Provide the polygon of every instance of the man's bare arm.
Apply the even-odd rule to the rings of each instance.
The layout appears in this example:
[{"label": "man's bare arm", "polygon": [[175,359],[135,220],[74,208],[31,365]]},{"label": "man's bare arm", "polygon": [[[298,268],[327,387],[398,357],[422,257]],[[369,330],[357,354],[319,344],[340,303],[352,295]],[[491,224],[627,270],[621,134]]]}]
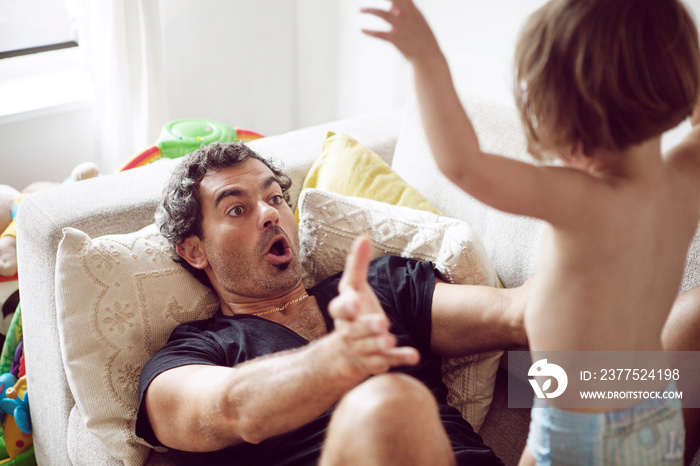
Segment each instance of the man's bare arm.
[{"label": "man's bare arm", "polygon": [[507,289],[479,286],[449,284],[438,280],[433,294],[432,317],[431,348],[437,354],[443,356],[461,356],[473,353],[528,344],[523,319],[532,279],[519,288]]},{"label": "man's bare arm", "polygon": [[418,363],[418,353],[414,348],[396,347],[396,339],[389,331],[390,324],[367,282],[367,274],[370,258],[370,244],[364,239],[356,243],[346,265],[345,272],[339,285],[340,295],[329,304],[329,311],[337,327],[332,333],[302,348],[255,359],[232,368],[199,365],[185,366],[164,372],[154,379],[145,395],[146,409],[155,434],[164,445],[186,451],[212,451],[242,442],[257,443],[306,424],[330,408],[347,392],[371,375],[385,372],[394,366]]},{"label": "man's bare arm", "polygon": [[184,366],[166,371],[155,378],[146,392],[146,408],[154,433],[163,444],[169,447],[187,451],[212,451],[242,442],[257,443],[269,437],[287,432],[312,420],[324,412],[339,400],[343,394],[363,380],[368,375],[343,362],[338,335],[329,335],[303,348],[256,359],[233,368],[201,365]]}]

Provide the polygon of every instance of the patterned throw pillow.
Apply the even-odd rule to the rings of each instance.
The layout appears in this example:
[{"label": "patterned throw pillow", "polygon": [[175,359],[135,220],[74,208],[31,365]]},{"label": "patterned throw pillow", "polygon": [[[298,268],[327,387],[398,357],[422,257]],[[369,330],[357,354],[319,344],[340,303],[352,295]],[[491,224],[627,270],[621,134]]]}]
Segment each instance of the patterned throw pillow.
[{"label": "patterned throw pillow", "polygon": [[107,448],[113,457],[127,464],[143,464],[149,454],[149,446],[133,434],[138,403],[138,381],[143,366],[165,343],[173,329],[181,323],[210,317],[218,308],[218,300],[212,291],[202,285],[184,268],[173,262],[167,242],[154,225],[130,234],[105,236],[94,239],[76,229],[66,228],[57,252],[56,290],[59,333],[69,385],[86,426]]}]

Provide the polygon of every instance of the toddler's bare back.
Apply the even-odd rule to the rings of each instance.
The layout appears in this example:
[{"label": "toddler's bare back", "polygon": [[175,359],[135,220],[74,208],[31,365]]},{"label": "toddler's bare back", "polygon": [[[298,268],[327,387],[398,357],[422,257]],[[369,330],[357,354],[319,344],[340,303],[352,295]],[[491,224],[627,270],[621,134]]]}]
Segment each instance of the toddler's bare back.
[{"label": "toddler's bare back", "polygon": [[697,184],[690,175],[677,168],[666,157],[650,161],[644,160],[625,166],[630,171],[601,176],[598,192],[586,193],[584,205],[576,206],[577,225],[551,226],[544,235],[533,292],[526,314],[526,326],[532,350],[661,350],[660,334],[667,316],[676,297],[684,269],[687,250],[698,223],[700,208]]}]

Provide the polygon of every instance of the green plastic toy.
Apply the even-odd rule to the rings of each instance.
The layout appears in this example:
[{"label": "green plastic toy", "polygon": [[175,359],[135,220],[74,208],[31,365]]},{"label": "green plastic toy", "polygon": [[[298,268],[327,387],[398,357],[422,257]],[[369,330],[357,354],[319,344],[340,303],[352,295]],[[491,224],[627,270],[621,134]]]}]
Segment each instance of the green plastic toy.
[{"label": "green plastic toy", "polygon": [[118,171],[122,171],[148,164],[162,157],[175,158],[181,157],[200,148],[202,144],[208,144],[214,142],[228,142],[239,141],[246,142],[264,137],[258,133],[240,128],[235,128],[213,120],[203,119],[183,119],[172,121],[164,126],[158,139],[154,145],[134,156],[125,163]]}]

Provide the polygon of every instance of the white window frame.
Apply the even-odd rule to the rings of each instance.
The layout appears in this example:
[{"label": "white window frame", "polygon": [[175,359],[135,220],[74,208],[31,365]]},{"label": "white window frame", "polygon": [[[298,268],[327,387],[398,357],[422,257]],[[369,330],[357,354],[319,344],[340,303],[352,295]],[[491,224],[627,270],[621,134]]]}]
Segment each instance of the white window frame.
[{"label": "white window frame", "polygon": [[47,44],[15,50],[0,52],[0,124],[6,124],[42,116],[91,106],[91,87],[83,72],[82,56],[77,42],[68,41],[56,44]]}]

